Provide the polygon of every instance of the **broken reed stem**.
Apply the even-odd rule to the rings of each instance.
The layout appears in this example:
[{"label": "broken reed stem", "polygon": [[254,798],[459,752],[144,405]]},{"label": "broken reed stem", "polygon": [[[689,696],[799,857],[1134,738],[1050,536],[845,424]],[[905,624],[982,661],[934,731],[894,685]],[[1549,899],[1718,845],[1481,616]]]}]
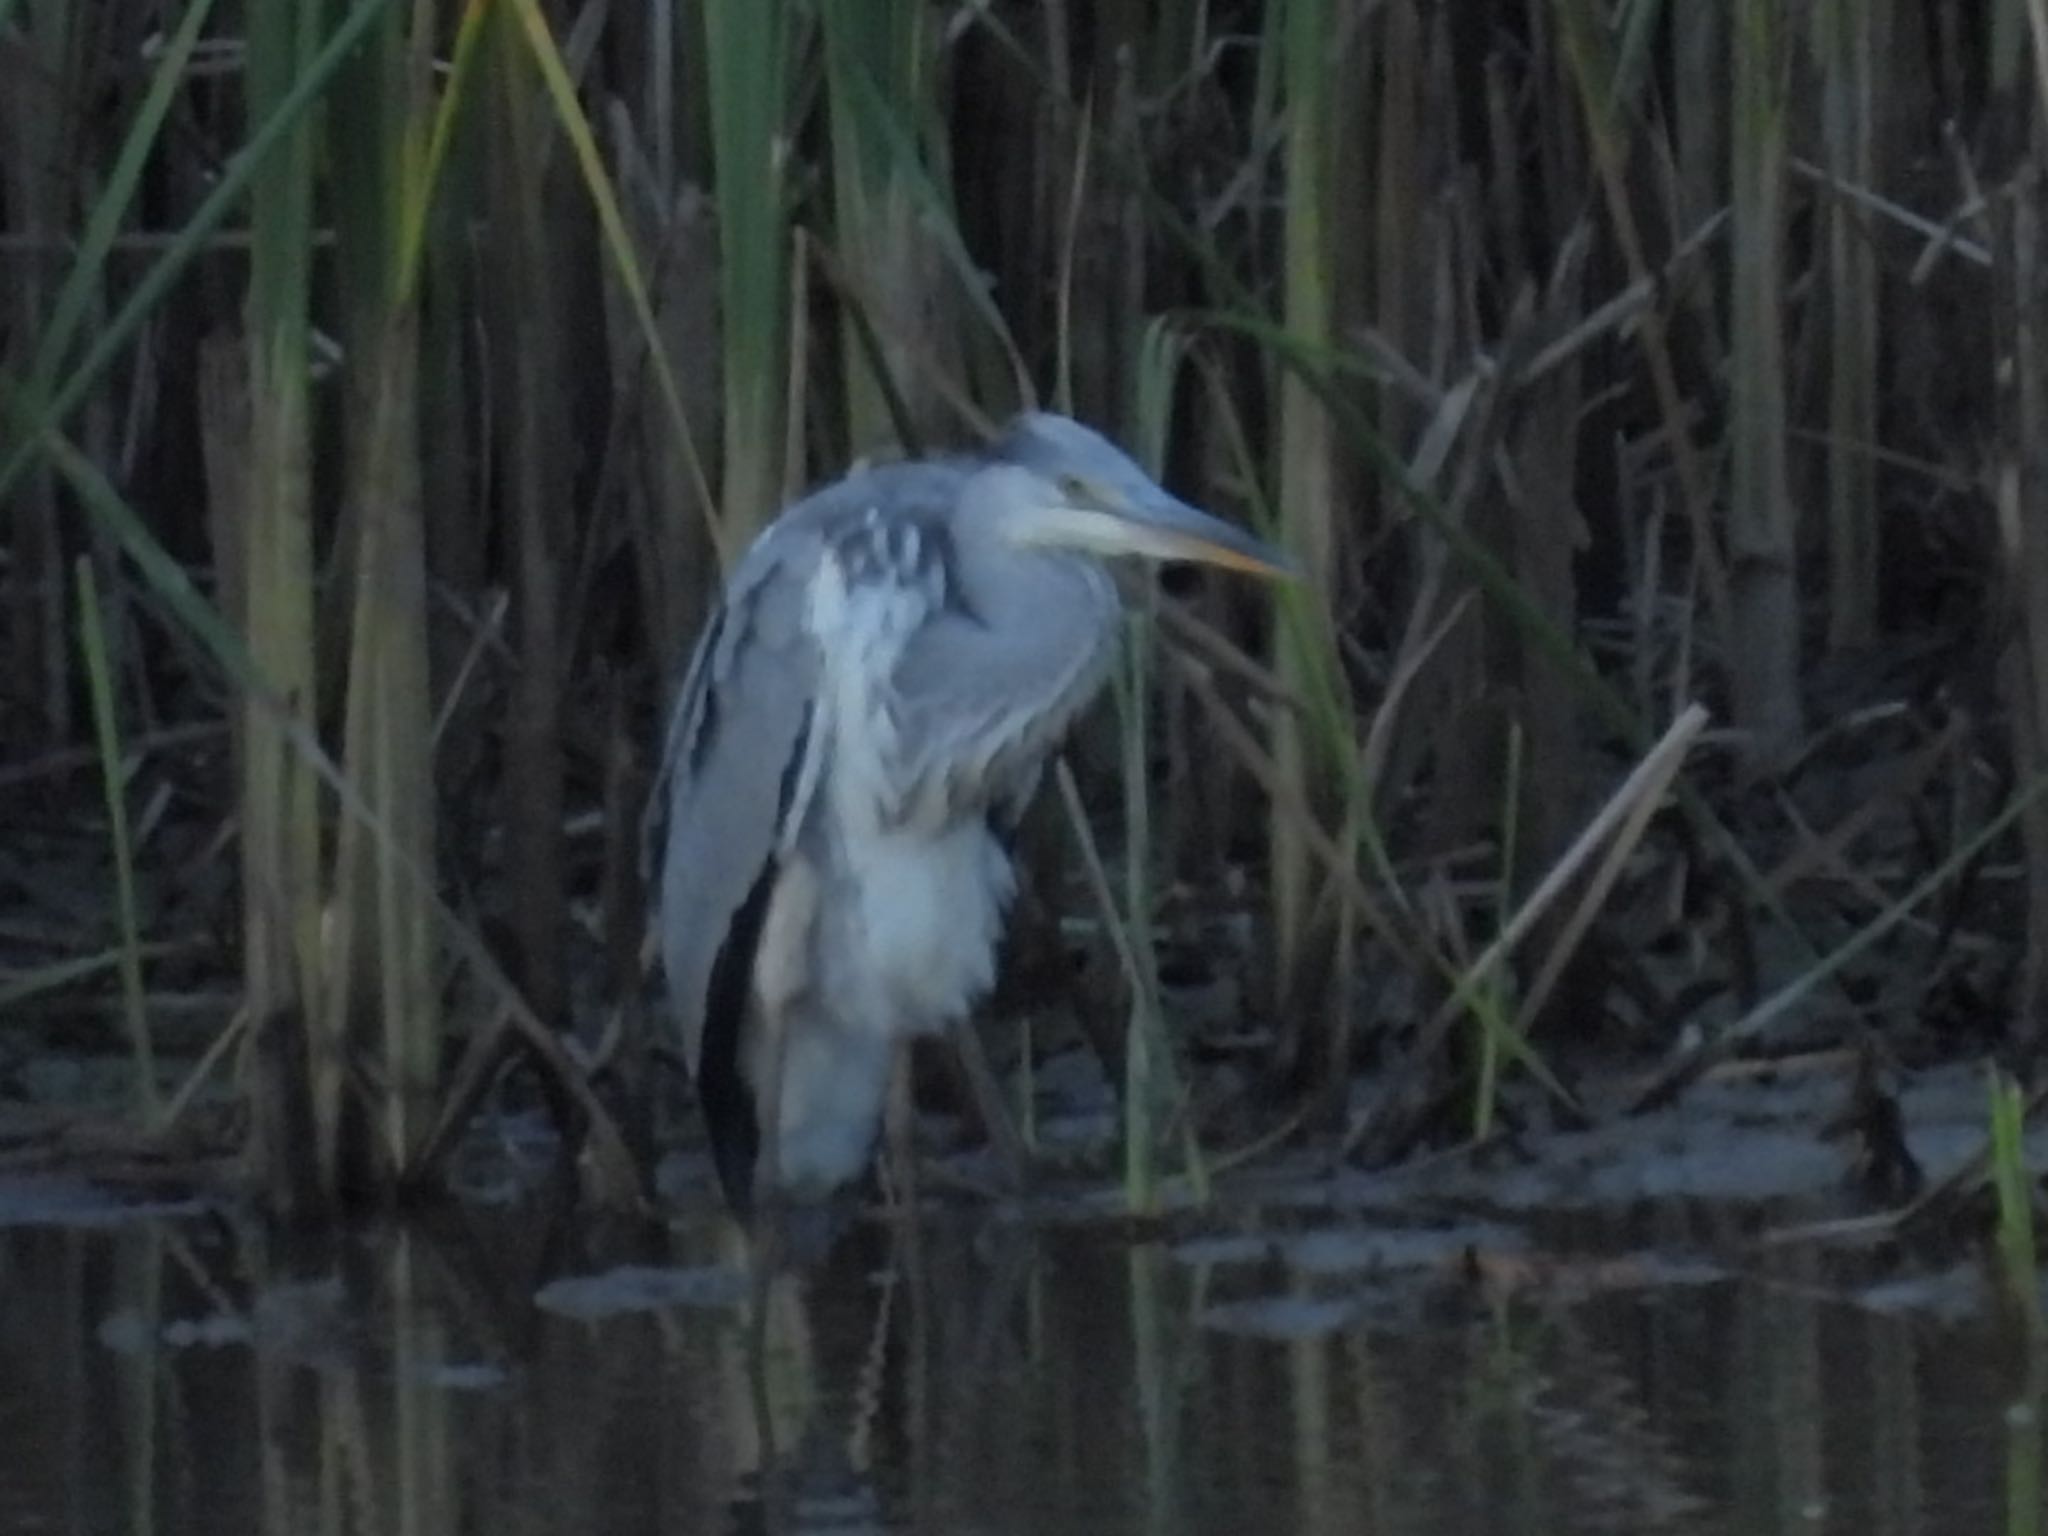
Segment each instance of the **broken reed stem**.
[{"label": "broken reed stem", "polygon": [[[1483,985],[1531,932],[1610,835],[1636,817],[1651,812],[1709,718],[1703,705],[1689,704],[1547,872],[1511,920],[1463,974],[1461,992]],[[1457,995],[1445,1000],[1422,1032],[1417,1051],[1427,1056],[1461,1004]]]},{"label": "broken reed stem", "polygon": [[1705,723],[1705,712],[1695,704],[1688,713],[1698,711],[1698,725],[1676,741],[1677,724],[1645,765],[1649,769],[1635,786],[1633,798],[1626,802],[1626,818],[1607,844],[1605,854],[1545,956],[1543,964],[1529,986],[1514,1021],[1517,1030],[1526,1033],[1534,1021],[1642,839],[1652,816],[1662,807],[1666,793],[1681,766],[1685,749]]},{"label": "broken reed stem", "polygon": [[1869,923],[1712,1038],[1681,1052],[1630,1105],[1629,1114],[1646,1113],[1669,1101],[1679,1089],[1715,1061],[1780,1018],[1887,935],[1947,883],[1972,864],[1985,849],[2041,801],[2048,788],[2048,771],[2037,773],[1994,817],[1953,849],[1947,857]]},{"label": "broken reed stem", "polygon": [[[1416,1063],[1432,1060],[1461,1011],[1477,1010],[1497,1016],[1499,1010],[1486,1008],[1481,988],[1565,891],[1595,851],[1613,835],[1627,836],[1629,827],[1653,812],[1688,750],[1709,719],[1703,706],[1689,705],[1557,861],[1511,920],[1474,962],[1451,978],[1452,990],[1419,1034],[1407,1057]],[[1547,1089],[1574,1114],[1584,1114],[1575,1097],[1561,1086],[1529,1048],[1521,1023],[1499,1020],[1502,1041]],[[1361,1122],[1347,1137],[1346,1152],[1362,1139],[1370,1122]],[[1618,858],[1610,866],[1618,872]]]},{"label": "broken reed stem", "polygon": [[[299,1030],[304,1048],[291,1056],[310,1065],[317,1145],[264,1144],[260,1134],[251,1149],[267,1187],[300,1207],[329,1199],[336,1185],[342,1102],[343,1044],[320,1009],[322,888],[320,806],[316,779],[289,739],[291,725],[309,728],[319,706],[314,629],[316,595],[312,524],[309,347],[315,163],[311,114],[289,115],[313,67],[324,7],[315,0],[280,0],[252,9],[248,21],[246,104],[252,143],[280,119],[292,125],[254,180],[250,204],[248,475],[242,505],[241,612],[248,656],[261,658],[265,699],[250,691],[243,700],[241,822],[245,989],[254,1032]],[[288,1117],[258,1112],[256,1126],[282,1126]],[[268,700],[283,700],[283,716]]]}]

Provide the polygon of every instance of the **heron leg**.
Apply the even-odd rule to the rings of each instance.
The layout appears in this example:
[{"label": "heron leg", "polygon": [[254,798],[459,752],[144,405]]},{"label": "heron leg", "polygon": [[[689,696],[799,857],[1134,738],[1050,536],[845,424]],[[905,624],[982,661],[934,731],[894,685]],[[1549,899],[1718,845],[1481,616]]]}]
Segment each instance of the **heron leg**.
[{"label": "heron leg", "polygon": [[783,1081],[788,1039],[783,1019],[774,1010],[764,1010],[763,1025],[768,1031],[764,1081],[756,1098],[760,1138],[755,1166],[747,1246],[750,1264],[750,1310],[747,1340],[750,1385],[760,1431],[772,1460],[773,1430],[766,1381],[767,1333],[773,1285],[788,1250],[787,1211],[780,1178]]},{"label": "heron leg", "polygon": [[780,1202],[772,1199],[756,1208],[748,1249],[750,1273],[748,1327],[746,1332],[748,1376],[758,1430],[766,1446],[773,1446],[773,1423],[767,1391],[767,1335],[773,1283],[779,1264],[782,1222]]},{"label": "heron leg", "polygon": [[1029,1161],[1004,1094],[972,1020],[964,1020],[950,1032],[950,1038],[988,1138],[1002,1186],[1011,1193],[1023,1190]]},{"label": "heron leg", "polygon": [[782,1103],[788,1036],[783,1010],[771,1003],[760,1015],[760,1024],[766,1034],[762,1082],[755,1096],[759,1143],[753,1174],[748,1227],[752,1314],[749,1333],[751,1352],[758,1363],[762,1357],[771,1286],[787,1250],[786,1215],[781,1176]]},{"label": "heron leg", "polygon": [[885,1113],[887,1160],[890,1166],[892,1191],[899,1214],[908,1215],[915,1213],[918,1198],[915,1138],[915,1094],[910,1043],[906,1038],[895,1041]]},{"label": "heron leg", "polygon": [[759,1146],[753,1177],[753,1206],[764,1214],[779,1203],[778,1196],[782,1187],[781,1156],[784,1087],[789,1034],[781,1017],[764,1017],[763,1023],[769,1034],[764,1077],[756,1097]]},{"label": "heron leg", "polygon": [[760,1374],[757,1397],[766,1402],[766,1363],[768,1359],[768,1299],[786,1247],[782,1201],[782,1062],[787,1035],[780,1020],[763,1020],[768,1030],[768,1078],[756,1100],[760,1125],[760,1155],[754,1159],[754,1197],[748,1232],[748,1261],[754,1272],[750,1289],[752,1308],[748,1322],[748,1359],[751,1374]]}]

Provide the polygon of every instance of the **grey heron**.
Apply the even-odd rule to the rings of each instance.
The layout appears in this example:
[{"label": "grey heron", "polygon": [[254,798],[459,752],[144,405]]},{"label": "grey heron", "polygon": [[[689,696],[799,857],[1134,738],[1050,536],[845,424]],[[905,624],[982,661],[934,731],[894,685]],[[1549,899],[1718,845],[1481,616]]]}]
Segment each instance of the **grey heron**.
[{"label": "grey heron", "polygon": [[667,985],[727,1202],[744,1217],[759,1196],[820,1197],[861,1172],[876,1140],[898,1042],[955,1025],[988,989],[1014,875],[1005,844],[1061,735],[1106,679],[1122,608],[1107,558],[1197,561],[1278,576],[1293,570],[1283,553],[1170,495],[1103,436],[1063,416],[1029,413],[981,453],[861,469],[787,507],[740,557],[695,649],[674,707],[650,804],[649,852],[660,856],[658,930]]}]

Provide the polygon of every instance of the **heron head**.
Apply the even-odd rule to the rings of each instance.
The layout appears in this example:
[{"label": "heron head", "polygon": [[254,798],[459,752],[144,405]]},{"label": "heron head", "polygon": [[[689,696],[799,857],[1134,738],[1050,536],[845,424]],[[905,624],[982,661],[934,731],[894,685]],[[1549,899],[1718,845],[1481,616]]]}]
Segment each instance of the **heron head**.
[{"label": "heron head", "polygon": [[1029,472],[1030,480],[1013,482],[1021,494],[1013,501],[1014,536],[1020,543],[1069,549],[1105,557],[1126,556],[1217,565],[1267,576],[1296,577],[1300,569],[1290,556],[1232,525],[1179,500],[1150,478],[1132,459],[1100,434],[1064,416],[1036,411],[1017,418],[990,452],[995,464]]}]

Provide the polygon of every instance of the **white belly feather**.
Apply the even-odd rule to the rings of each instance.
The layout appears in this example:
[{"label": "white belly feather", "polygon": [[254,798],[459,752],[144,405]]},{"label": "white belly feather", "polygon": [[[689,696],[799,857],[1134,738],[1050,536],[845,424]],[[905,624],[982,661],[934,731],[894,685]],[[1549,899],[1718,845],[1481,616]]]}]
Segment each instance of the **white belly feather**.
[{"label": "white belly feather", "polygon": [[916,583],[850,583],[838,559],[823,559],[809,591],[809,623],[822,640],[819,720],[831,766],[823,784],[835,846],[823,852],[831,886],[820,921],[818,1011],[834,1018],[845,1032],[883,1038],[939,1031],[964,1016],[993,983],[995,951],[1015,879],[1007,856],[989,832],[979,807],[948,805],[936,782],[913,792],[905,781],[888,680],[912,634],[929,618],[940,594]]},{"label": "white belly feather", "polygon": [[844,875],[854,897],[842,937],[848,940],[849,983],[858,988],[859,1005],[847,1022],[854,1028],[890,1035],[937,1032],[964,1015],[993,984],[995,954],[1014,877],[1008,858],[977,815],[940,828],[866,829],[848,840]]},{"label": "white belly feather", "polygon": [[[882,1113],[898,1039],[940,1032],[960,1021],[991,985],[1003,914],[1015,882],[1008,858],[978,816],[932,830],[867,831],[846,845],[814,921],[812,985],[788,1010],[777,1178],[793,1194],[820,1194],[855,1176],[866,1162]],[[767,1081],[766,1054],[756,1065],[756,1082]]]},{"label": "white belly feather", "polygon": [[[769,936],[784,945],[808,945],[808,955],[783,955],[801,982],[783,998],[784,1055],[779,1130],[779,1176],[789,1188],[824,1190],[859,1173],[879,1123],[898,1039],[940,1032],[962,1020],[994,984],[996,950],[1016,880],[1009,858],[987,826],[986,784],[960,795],[940,763],[905,765],[891,680],[910,640],[944,603],[937,570],[918,563],[915,527],[897,531],[902,548],[889,550],[881,523],[869,514],[875,550],[888,550],[905,562],[890,580],[867,571],[854,580],[835,549],[821,557],[807,592],[806,624],[818,640],[820,666],[809,756],[794,799],[820,812],[793,821],[818,882],[804,900],[775,903]],[[1056,711],[1048,735],[1092,692],[1100,669],[1085,652],[1046,705]],[[1085,592],[1113,619],[1114,594],[1099,573],[1083,572]],[[756,1064],[756,1083],[765,1083],[765,1054]],[[763,1002],[772,990],[757,972]]]}]

